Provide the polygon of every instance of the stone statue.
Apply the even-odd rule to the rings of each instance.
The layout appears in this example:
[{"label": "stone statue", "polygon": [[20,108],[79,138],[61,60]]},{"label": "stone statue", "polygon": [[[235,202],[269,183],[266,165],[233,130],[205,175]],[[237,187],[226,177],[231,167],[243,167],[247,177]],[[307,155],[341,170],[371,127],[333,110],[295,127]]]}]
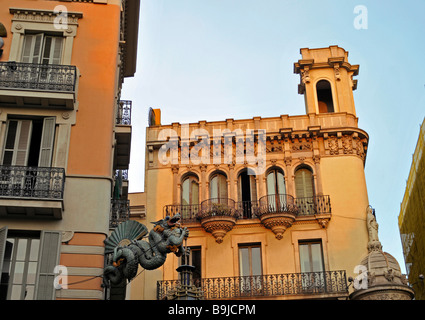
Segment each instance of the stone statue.
[{"label": "stone statue", "polygon": [[374,249],[382,250],[382,246],[379,240],[378,233],[378,228],[379,226],[376,220],[376,218],[373,212],[373,209],[369,206],[367,209],[367,216],[366,218],[369,237],[368,247],[369,251],[373,250]]},{"label": "stone statue", "polygon": [[177,214],[171,218],[169,216],[154,223],[154,228],[149,232],[148,241],[139,240],[148,233],[147,227],[144,225],[132,220],[121,223],[114,231],[109,238],[105,240],[105,253],[113,253],[113,264],[106,267],[104,271],[104,278],[114,284],[119,284],[123,279],[131,280],[137,275],[138,264],[146,270],[153,270],[158,268],[164,264],[166,260],[167,254],[172,252],[180,257],[185,251],[183,244],[184,239],[188,237],[189,233],[188,228],[182,228],[179,223],[180,215]]}]

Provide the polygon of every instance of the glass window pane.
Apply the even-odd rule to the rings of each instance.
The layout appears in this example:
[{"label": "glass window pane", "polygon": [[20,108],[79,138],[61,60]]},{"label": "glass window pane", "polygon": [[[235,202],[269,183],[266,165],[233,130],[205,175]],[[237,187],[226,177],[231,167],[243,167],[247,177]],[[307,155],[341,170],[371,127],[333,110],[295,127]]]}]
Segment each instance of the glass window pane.
[{"label": "glass window pane", "polygon": [[14,270],[13,283],[16,284],[21,284],[23,279],[24,265],[25,265],[24,262],[17,262],[16,261]]},{"label": "glass window pane", "polygon": [[32,239],[31,244],[30,254],[29,259],[31,261],[38,261],[39,250],[40,240],[38,239]]},{"label": "glass window pane", "polygon": [[21,298],[21,286],[19,285],[13,285],[12,288],[11,296],[11,300],[20,300]]},{"label": "glass window pane", "polygon": [[189,179],[185,179],[182,185],[182,205],[186,205],[189,204]]},{"label": "glass window pane", "polygon": [[267,175],[267,194],[270,195],[276,194],[275,185],[275,179],[274,170]]},{"label": "glass window pane", "polygon": [[311,270],[310,265],[309,252],[308,248],[308,244],[299,245],[300,262],[301,272],[310,272]]},{"label": "glass window pane", "polygon": [[20,261],[26,260],[25,259],[27,246],[28,240],[26,239],[19,239],[18,242],[17,252],[16,259]]},{"label": "glass window pane", "polygon": [[262,274],[261,257],[261,251],[260,247],[252,247],[251,253],[252,259],[252,275],[260,275]]},{"label": "glass window pane", "polygon": [[240,248],[239,251],[240,276],[249,276],[250,274],[249,255],[249,249],[247,248]]},{"label": "glass window pane", "polygon": [[35,284],[37,268],[37,262],[30,262],[28,266],[27,276],[26,283],[29,284]]},{"label": "glass window pane", "polygon": [[25,298],[23,299],[28,300],[33,300],[34,298],[34,285],[27,285],[26,287]]},{"label": "glass window pane", "polygon": [[311,244],[311,248],[312,266],[312,271],[318,272],[323,270],[322,252],[321,245],[320,243],[313,243],[315,244]]},{"label": "glass window pane", "polygon": [[283,173],[278,171],[277,174],[277,179],[278,193],[281,194],[285,194],[285,184],[284,177]]},{"label": "glass window pane", "polygon": [[210,182],[210,196],[212,199],[217,198],[218,198],[218,193],[217,176],[216,176],[212,178]]}]

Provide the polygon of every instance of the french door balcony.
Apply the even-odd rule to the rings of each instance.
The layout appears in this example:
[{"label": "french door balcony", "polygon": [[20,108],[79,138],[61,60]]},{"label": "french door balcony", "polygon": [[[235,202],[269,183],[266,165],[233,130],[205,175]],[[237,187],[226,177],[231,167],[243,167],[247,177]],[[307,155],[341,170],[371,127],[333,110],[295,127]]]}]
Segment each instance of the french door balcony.
[{"label": "french door balcony", "polygon": [[11,166],[6,166],[2,165],[0,168],[0,216],[20,218],[49,218],[60,219],[62,215],[65,178],[65,171],[63,168],[43,167]]},{"label": "french door balcony", "polygon": [[76,97],[77,77],[77,70],[76,66],[19,62],[11,61],[7,62],[0,62],[0,105],[12,107],[33,107],[46,108],[69,109],[74,109]]}]

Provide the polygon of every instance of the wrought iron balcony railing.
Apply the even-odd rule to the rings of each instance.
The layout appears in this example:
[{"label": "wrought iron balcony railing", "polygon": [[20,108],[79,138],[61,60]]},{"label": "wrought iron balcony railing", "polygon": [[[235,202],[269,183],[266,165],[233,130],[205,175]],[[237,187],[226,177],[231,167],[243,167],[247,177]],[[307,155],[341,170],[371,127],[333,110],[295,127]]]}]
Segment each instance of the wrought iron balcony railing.
[{"label": "wrought iron balcony railing", "polygon": [[131,125],[131,117],[132,101],[124,100],[120,100],[118,103],[118,107],[116,120],[116,124],[121,125]]},{"label": "wrought iron balcony railing", "polygon": [[43,167],[8,166],[0,166],[0,198],[19,198],[42,199],[48,199],[59,200],[63,199],[65,179],[65,171],[63,168]]},{"label": "wrought iron balcony railing", "polygon": [[130,201],[128,200],[116,199],[112,199],[111,202],[111,213],[109,227],[113,228],[117,227],[120,223],[129,220],[130,216]]},{"label": "wrought iron balcony railing", "polygon": [[76,66],[45,64],[23,63],[19,62],[10,61],[8,62],[0,62],[0,89],[30,90],[39,91],[51,91],[58,92],[75,93],[77,74]]},{"label": "wrought iron balcony railing", "polygon": [[297,208],[299,216],[305,216],[309,215],[320,214],[331,213],[331,206],[330,199],[329,195],[322,195],[318,196],[302,198],[295,198],[295,205]]},{"label": "wrought iron balcony railing", "polygon": [[239,218],[242,219],[250,219],[258,217],[256,216],[258,209],[258,201],[254,200],[255,201],[241,201],[236,203],[236,206],[239,213]]},{"label": "wrought iron balcony railing", "polygon": [[197,216],[200,211],[200,204],[189,204],[187,205],[166,205],[164,208],[164,215],[167,216],[173,216],[178,213],[181,215],[181,220],[187,223],[193,222],[197,222],[199,221],[197,217]]},{"label": "wrought iron balcony railing", "polygon": [[213,216],[227,216],[238,217],[239,213],[236,207],[235,201],[231,199],[227,198],[213,198],[202,201],[200,210],[198,214],[198,218],[201,219]]},{"label": "wrought iron balcony railing", "polygon": [[[192,280],[194,285],[202,289],[204,299],[228,299],[284,296],[294,296],[299,295],[301,299],[303,295],[322,295],[322,297],[327,295],[344,295],[348,294],[346,274],[346,270],[340,270],[336,271],[329,271],[279,274],[248,276],[205,278]],[[160,300],[164,299],[180,285],[180,280],[157,281],[157,299]]]},{"label": "wrought iron balcony railing", "polygon": [[271,195],[264,196],[259,199],[259,204],[257,212],[257,215],[261,216],[260,215],[268,213],[281,213],[279,212],[291,213],[296,216],[297,212],[297,208],[295,205],[294,197],[290,195],[284,194],[273,194]]},{"label": "wrought iron balcony railing", "polygon": [[172,216],[177,213],[181,214],[183,222],[197,222],[202,217],[213,214],[217,215],[219,213],[223,215],[230,214],[235,215],[240,219],[249,219],[256,218],[266,213],[276,213],[283,212],[290,213],[296,216],[311,216],[319,214],[331,214],[331,204],[329,195],[323,195],[311,197],[299,198],[295,198],[290,195],[284,194],[278,194],[276,195],[269,195],[261,197],[259,200],[234,202],[234,200],[225,198],[219,199],[209,199],[202,202],[202,204],[182,205],[166,205],[164,208],[164,215]]}]

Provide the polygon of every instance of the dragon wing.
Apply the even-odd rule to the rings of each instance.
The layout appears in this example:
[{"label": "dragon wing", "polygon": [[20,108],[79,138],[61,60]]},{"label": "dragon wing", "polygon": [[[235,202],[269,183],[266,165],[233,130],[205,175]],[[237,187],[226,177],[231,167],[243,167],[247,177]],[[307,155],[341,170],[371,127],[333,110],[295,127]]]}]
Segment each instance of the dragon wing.
[{"label": "dragon wing", "polygon": [[128,245],[131,241],[140,239],[148,233],[148,230],[146,226],[136,221],[132,220],[127,220],[127,221],[120,223],[111,234],[108,238],[104,240],[105,246],[105,254],[113,253],[115,248],[119,246],[123,246]]}]

